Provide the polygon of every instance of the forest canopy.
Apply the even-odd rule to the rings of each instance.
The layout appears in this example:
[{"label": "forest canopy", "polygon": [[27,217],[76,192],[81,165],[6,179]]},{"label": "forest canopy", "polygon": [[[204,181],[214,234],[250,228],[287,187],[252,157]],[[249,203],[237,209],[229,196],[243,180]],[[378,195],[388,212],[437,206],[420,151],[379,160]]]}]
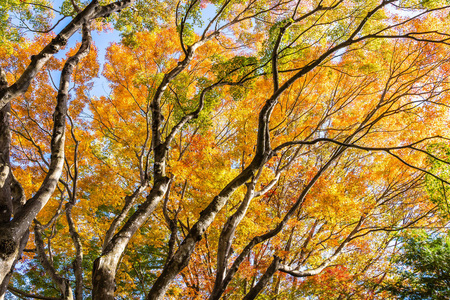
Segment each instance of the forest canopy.
[{"label": "forest canopy", "polygon": [[[110,0],[8,1],[0,4],[0,299],[267,299],[395,299],[400,294],[393,289],[402,277],[399,271],[399,257],[405,257],[401,269],[417,263],[408,258],[414,254],[427,262],[426,251],[414,251],[410,245],[435,245],[414,241],[419,228],[424,236],[445,236],[449,217],[450,151],[449,133],[450,2],[433,0],[255,0],[183,1]],[[118,38],[104,48],[97,38],[108,35]],[[418,279],[408,272],[408,288]],[[101,81],[109,88],[98,89]]]}]

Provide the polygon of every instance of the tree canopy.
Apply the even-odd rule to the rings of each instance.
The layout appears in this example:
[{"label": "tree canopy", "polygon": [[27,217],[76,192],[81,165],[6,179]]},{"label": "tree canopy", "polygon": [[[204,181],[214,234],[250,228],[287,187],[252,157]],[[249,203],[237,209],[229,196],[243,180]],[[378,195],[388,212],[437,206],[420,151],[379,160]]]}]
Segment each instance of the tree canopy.
[{"label": "tree canopy", "polygon": [[399,296],[403,299],[448,299],[450,292],[449,286],[450,284],[450,268],[449,264],[450,246],[450,241],[448,235],[431,236],[423,232],[417,232],[414,237],[408,238],[405,242],[405,251],[394,258],[396,267],[398,268],[399,277],[392,281],[386,284],[385,289],[390,291],[394,294]]},{"label": "tree canopy", "polygon": [[[1,29],[0,54],[0,297],[59,299],[380,299],[396,296],[384,285],[398,278],[392,258],[400,254],[401,237],[412,228],[446,228],[446,219],[441,212],[447,207],[450,85],[448,80],[450,65],[448,22],[450,7],[445,1],[352,0],[148,1],[143,0],[99,1],[64,0],[59,8],[42,1],[11,1],[1,5],[0,21],[13,29]],[[110,45],[102,58],[91,36],[99,30],[116,30],[122,37]],[[94,79],[101,75],[111,89],[93,97]]]}]

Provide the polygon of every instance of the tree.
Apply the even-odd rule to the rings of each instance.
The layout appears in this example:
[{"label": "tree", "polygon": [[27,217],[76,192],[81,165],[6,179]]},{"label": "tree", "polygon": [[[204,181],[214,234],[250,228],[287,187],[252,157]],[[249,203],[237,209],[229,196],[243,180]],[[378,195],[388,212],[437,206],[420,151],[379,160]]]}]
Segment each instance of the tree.
[{"label": "tree", "polygon": [[405,241],[404,252],[396,258],[396,265],[399,269],[399,277],[394,281],[386,285],[385,288],[403,299],[448,299],[449,291],[449,282],[450,278],[449,273],[448,257],[450,253],[448,236],[439,236],[433,237],[423,232],[415,237],[411,237]]},{"label": "tree", "polygon": [[[383,289],[389,291],[393,294],[404,299],[448,299],[449,289],[449,274],[448,257],[450,254],[448,233],[445,233],[445,226],[442,228],[435,228],[407,233],[400,237],[399,240],[402,245],[400,252],[392,257],[394,271],[392,279],[383,284]],[[447,197],[448,187],[432,176],[425,175],[426,189],[429,195],[431,201],[437,205],[444,224],[448,219],[449,209]],[[448,165],[444,162],[448,160],[449,151],[448,146],[444,143],[436,143],[428,146],[428,151],[434,155],[429,160],[433,173],[438,174],[442,178],[448,179]],[[437,155],[442,159],[435,159]]]},{"label": "tree", "polygon": [[[0,131],[2,160],[0,228],[0,277],[3,294],[23,249],[37,255],[27,259],[28,276],[17,273],[12,281],[29,285],[37,293],[53,297],[82,299],[86,294],[85,287],[92,288],[93,300],[145,295],[149,299],[205,297],[211,299],[232,296],[252,300],[262,292],[269,297],[294,298],[305,293],[335,297],[375,297],[373,286],[383,281],[383,265],[389,261],[392,233],[414,226],[429,226],[437,221],[436,206],[426,192],[426,175],[446,185],[448,181],[431,167],[430,158],[442,160],[427,146],[438,141],[447,143],[448,69],[446,18],[449,8],[436,2],[338,1],[211,1],[161,2],[156,8],[142,1],[120,1],[109,4],[64,2],[74,18],[56,37],[41,36],[31,44],[15,46],[13,55],[1,63],[5,79],[0,90],[2,113]],[[90,34],[95,21],[103,17],[116,20],[117,27],[126,30],[121,42],[108,47],[103,74],[111,84],[111,93],[98,98],[89,96],[90,80],[98,70]],[[81,28],[82,42],[62,60],[51,57]],[[339,275],[339,291],[330,296],[319,279],[333,285],[325,274]],[[52,91],[51,73],[62,69],[58,91]],[[49,291],[42,283],[43,273],[56,289]],[[25,292],[11,285],[8,290],[25,296]],[[212,8],[216,12],[208,17],[201,12]],[[161,7],[173,12],[169,17]],[[108,16],[123,9],[118,16]]]},{"label": "tree", "polygon": [[[47,1],[36,1],[31,5],[21,5],[21,2],[16,0],[9,1],[3,1],[0,5],[0,44],[4,50],[10,50],[11,44],[20,42],[20,28],[29,28],[31,25],[36,31],[47,32],[51,31],[49,24],[53,15],[53,11]],[[18,24],[13,25],[12,19],[18,19]]]}]

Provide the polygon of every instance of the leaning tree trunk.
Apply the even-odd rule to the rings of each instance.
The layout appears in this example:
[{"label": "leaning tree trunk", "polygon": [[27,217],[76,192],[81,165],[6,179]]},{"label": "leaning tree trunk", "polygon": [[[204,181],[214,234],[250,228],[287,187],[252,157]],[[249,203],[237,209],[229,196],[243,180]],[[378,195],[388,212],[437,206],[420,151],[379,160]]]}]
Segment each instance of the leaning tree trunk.
[{"label": "leaning tree trunk", "polygon": [[[9,124],[10,112],[11,108],[9,103],[0,110],[0,300],[3,299],[11,276],[15,265],[20,257],[27,241],[29,232],[27,231],[21,234],[17,234],[8,226],[15,209],[17,209],[22,203],[22,197],[13,197],[11,187],[16,183],[13,178],[10,168],[10,154],[9,154],[11,139]],[[4,91],[7,85],[5,75],[0,69],[0,94]],[[14,198],[18,203],[13,203]]]},{"label": "leaning tree trunk", "polygon": [[[68,84],[72,70],[83,55],[78,55],[67,64],[61,75],[62,79],[54,116],[54,124],[51,142],[51,160],[48,172],[41,186],[34,196],[25,203],[23,190],[12,174],[10,167],[9,153],[11,141],[9,123],[11,101],[26,92],[32,81],[52,56],[65,46],[69,38],[84,25],[97,18],[104,17],[131,5],[136,0],[122,0],[101,6],[98,0],[93,0],[71,20],[38,54],[34,55],[26,69],[14,83],[8,86],[4,70],[0,66],[0,300],[3,299],[15,264],[20,257],[24,246],[28,238],[29,228],[33,220],[50,198],[57,184],[62,171],[64,160],[64,142],[65,116],[67,108]],[[21,191],[21,197],[14,196],[16,191]]]},{"label": "leaning tree trunk", "polygon": [[[10,182],[12,178],[9,176],[10,170],[10,159],[9,154],[11,138],[10,137],[9,121],[10,111],[10,105],[9,103],[0,110],[0,299],[2,299],[7,287],[11,272],[18,255],[18,241],[11,235],[9,231],[3,229],[3,225],[8,223],[12,215],[13,205],[12,207],[11,188]],[[3,95],[6,91],[7,86],[6,75],[3,69],[0,69],[0,95]]]},{"label": "leaning tree trunk", "polygon": [[149,217],[163,197],[168,187],[169,180],[166,176],[157,181],[144,202],[140,207],[130,218],[121,229],[111,240],[103,251],[102,255],[95,260],[94,263],[92,279],[93,286],[92,297],[95,300],[114,300],[114,293],[116,288],[115,279],[118,264],[123,253],[130,239],[134,234]]},{"label": "leaning tree trunk", "polygon": [[[34,196],[25,203],[23,190],[15,179],[11,171],[9,154],[11,141],[10,126],[9,122],[11,105],[8,101],[0,111],[0,300],[3,299],[16,262],[20,257],[28,238],[29,227],[32,221],[49,200],[55,189],[62,172],[64,160],[65,125],[70,78],[76,65],[86,56],[90,49],[91,39],[89,26],[85,23],[83,27],[83,40],[78,52],[67,60],[62,70],[56,105],[54,112],[54,121],[51,142],[51,155],[49,168],[42,184]],[[2,98],[8,90],[5,73],[0,68],[0,98]]]},{"label": "leaning tree trunk", "polygon": [[[185,58],[178,63],[178,65],[165,74],[163,79],[156,91],[151,104],[152,119],[151,123],[152,133],[152,141],[154,156],[153,171],[154,185],[145,202],[141,204],[137,211],[133,213],[117,234],[110,238],[118,222],[113,222],[112,226],[108,232],[103,247],[102,255],[95,260],[93,269],[92,282],[93,286],[92,297],[95,300],[113,300],[116,287],[115,282],[116,273],[119,261],[131,238],[147,219],[161,201],[167,191],[170,179],[165,175],[166,161],[166,157],[169,150],[169,146],[176,133],[188,122],[193,119],[197,118],[200,112],[203,108],[203,100],[207,91],[223,83],[218,83],[209,87],[204,89],[201,94],[198,108],[193,112],[186,115],[174,126],[164,142],[162,140],[161,127],[161,100],[166,89],[171,81],[177,77],[180,73],[188,67],[194,56],[196,49],[217,35],[217,32],[204,37],[186,49]],[[147,182],[143,182],[142,185],[147,185]]]}]

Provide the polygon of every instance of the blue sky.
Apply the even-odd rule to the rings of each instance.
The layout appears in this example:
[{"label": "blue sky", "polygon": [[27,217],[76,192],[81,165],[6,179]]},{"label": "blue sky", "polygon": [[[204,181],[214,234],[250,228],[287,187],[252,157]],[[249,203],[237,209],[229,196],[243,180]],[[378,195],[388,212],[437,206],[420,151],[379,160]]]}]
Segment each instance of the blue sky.
[{"label": "blue sky", "polygon": [[[98,58],[100,65],[100,73],[98,78],[93,78],[94,85],[92,90],[88,91],[88,95],[98,97],[102,95],[108,95],[110,91],[107,80],[101,75],[106,50],[112,42],[120,42],[121,38],[119,32],[115,30],[110,30],[106,32],[98,32],[96,31],[92,33],[93,41],[98,51]],[[70,38],[65,50],[59,52],[54,56],[57,58],[65,58],[67,51],[77,43],[81,41],[81,33],[76,33]],[[203,15],[204,21],[203,28],[196,28],[194,31],[201,32],[208,22],[208,19],[214,16],[216,9],[215,5],[208,5],[203,11]],[[59,32],[70,22],[71,18],[65,18],[54,30],[55,34]],[[62,0],[53,1],[53,7],[58,10],[63,2]],[[59,82],[59,72],[53,72],[52,74],[55,82]],[[61,18],[57,14],[54,19],[54,24]]]},{"label": "blue sky", "polygon": [[[93,41],[98,50],[98,59],[100,63],[101,67],[99,77],[93,79],[94,83],[93,89],[89,91],[89,96],[98,96],[108,94],[110,90],[107,82],[105,78],[101,74],[102,69],[107,47],[113,42],[119,42],[121,38],[119,32],[113,30],[105,32],[100,32],[96,31],[92,32]],[[59,52],[54,56],[57,58],[65,58],[67,51],[77,43],[81,41],[81,34],[78,32],[71,37],[65,49]],[[54,32],[57,33],[69,23],[70,19],[66,17],[54,30]],[[59,79],[59,72],[55,72],[52,74],[56,83]],[[55,1],[54,6],[56,9],[60,4],[56,3],[60,1]],[[54,21],[58,21],[58,16],[56,16]]]}]

